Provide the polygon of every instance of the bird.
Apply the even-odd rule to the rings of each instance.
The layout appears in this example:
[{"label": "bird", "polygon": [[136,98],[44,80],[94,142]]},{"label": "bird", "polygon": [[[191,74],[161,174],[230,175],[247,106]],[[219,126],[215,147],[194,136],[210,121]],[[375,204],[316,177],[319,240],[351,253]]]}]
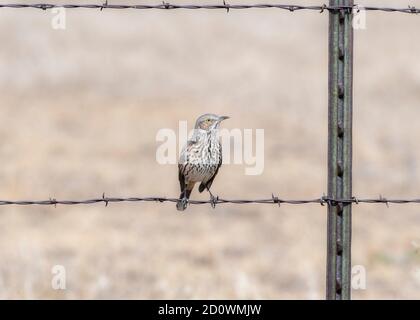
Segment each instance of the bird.
[{"label": "bird", "polygon": [[222,164],[222,147],[217,132],[222,121],[228,119],[228,116],[220,116],[208,113],[200,116],[196,121],[194,131],[191,137],[187,142],[181,152],[178,165],[178,176],[180,185],[181,193],[176,205],[178,211],[184,211],[187,207],[191,193],[196,183],[200,182],[199,189],[200,193],[207,189],[212,200],[214,199],[212,194],[210,188]]}]

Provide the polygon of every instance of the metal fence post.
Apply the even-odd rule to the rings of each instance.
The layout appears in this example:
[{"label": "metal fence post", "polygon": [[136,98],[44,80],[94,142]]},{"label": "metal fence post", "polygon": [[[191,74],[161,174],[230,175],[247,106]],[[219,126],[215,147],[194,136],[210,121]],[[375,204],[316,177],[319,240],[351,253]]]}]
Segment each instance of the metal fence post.
[{"label": "metal fence post", "polygon": [[[328,198],[333,200],[328,201],[327,280],[327,299],[350,299],[351,295],[351,203],[333,202],[334,199],[352,198],[352,90],[353,46],[352,9],[330,10],[329,17],[329,74],[328,125]],[[353,6],[353,0],[330,0],[330,6]]]}]

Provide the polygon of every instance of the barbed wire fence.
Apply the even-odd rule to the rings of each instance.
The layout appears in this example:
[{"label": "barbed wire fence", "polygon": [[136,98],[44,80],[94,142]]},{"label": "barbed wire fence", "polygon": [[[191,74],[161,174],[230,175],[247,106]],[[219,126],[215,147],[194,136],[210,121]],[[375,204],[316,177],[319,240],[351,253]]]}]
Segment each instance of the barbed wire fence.
[{"label": "barbed wire fence", "polygon": [[[387,206],[391,204],[420,204],[420,199],[403,199],[385,198],[381,196],[377,198],[360,198],[354,197],[347,199],[339,199],[323,196],[319,198],[309,199],[282,199],[272,194],[271,198],[259,199],[225,199],[217,196],[208,200],[188,200],[189,205],[202,205],[209,204],[214,208],[219,204],[272,204],[280,206],[283,204],[295,205],[318,204],[322,206],[327,205],[336,206],[340,204],[383,204]],[[175,198],[155,196],[145,197],[108,197],[103,194],[102,197],[80,200],[60,200],[52,198],[45,200],[0,200],[0,206],[13,205],[23,206],[38,205],[42,206],[73,205],[85,205],[103,203],[107,206],[112,203],[129,202],[155,202],[159,203],[170,202],[177,203],[179,199]]]},{"label": "barbed wire fence", "polygon": [[[328,12],[329,16],[328,119],[328,190],[327,195],[312,199],[283,199],[273,194],[265,199],[227,199],[211,196],[210,200],[189,200],[189,205],[210,205],[214,208],[221,204],[233,204],[240,205],[244,204],[299,205],[317,204],[327,206],[328,210],[327,271],[327,299],[351,299],[351,209],[353,204],[384,204],[388,206],[392,204],[420,204],[420,198],[409,199],[387,198],[380,196],[376,198],[359,198],[352,195],[352,107],[353,61],[353,32],[352,23],[353,15],[363,10],[391,13],[420,14],[420,9],[409,5],[404,8],[376,6],[365,6],[354,4],[353,0],[330,0],[329,4],[313,5],[308,6],[304,5],[263,3],[259,4],[230,4],[226,1],[213,4],[176,4],[165,2],[154,4],[114,4],[109,1],[99,4],[64,4],[42,3],[36,4],[8,3],[0,3],[0,9],[34,9],[47,10],[57,8],[73,9],[112,10],[224,10],[228,13],[232,10],[259,9],[277,9],[290,12],[305,11],[312,11],[322,13]],[[158,196],[144,197],[108,197],[103,193],[101,197],[81,200],[59,200],[52,198],[45,200],[0,200],[0,206],[16,205],[21,206],[28,206],[37,205],[41,206],[74,205],[108,204],[127,202],[177,202],[179,198],[170,198]]]},{"label": "barbed wire fence", "polygon": [[226,0],[218,4],[175,4],[164,1],[158,4],[138,4],[136,5],[112,4],[109,0],[101,4],[54,4],[50,3],[26,4],[16,3],[4,4],[0,4],[0,8],[9,8],[18,9],[29,8],[45,10],[56,8],[75,9],[94,9],[98,10],[111,9],[117,9],[150,10],[154,9],[163,10],[175,10],[179,9],[198,10],[215,10],[219,9],[228,11],[233,10],[256,9],[279,9],[291,12],[308,10],[313,11],[317,11],[321,13],[326,12],[334,12],[343,10],[350,11],[354,9],[359,10],[390,12],[396,12],[414,14],[420,14],[420,9],[409,5],[405,8],[387,7],[352,5],[304,5],[282,4],[273,4],[269,3],[263,4],[229,4]]}]

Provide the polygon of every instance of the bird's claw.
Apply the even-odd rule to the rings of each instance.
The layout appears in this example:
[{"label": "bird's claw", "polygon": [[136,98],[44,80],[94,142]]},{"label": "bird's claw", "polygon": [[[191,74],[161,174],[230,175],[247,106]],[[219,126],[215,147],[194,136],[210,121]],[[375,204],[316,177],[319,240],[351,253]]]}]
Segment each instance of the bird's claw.
[{"label": "bird's claw", "polygon": [[179,200],[177,204],[177,209],[180,211],[184,211],[186,209],[189,202],[190,201],[186,198],[183,198]]},{"label": "bird's claw", "polygon": [[216,205],[218,201],[218,196],[214,197],[211,192],[210,194],[210,203],[212,208],[215,209]]}]

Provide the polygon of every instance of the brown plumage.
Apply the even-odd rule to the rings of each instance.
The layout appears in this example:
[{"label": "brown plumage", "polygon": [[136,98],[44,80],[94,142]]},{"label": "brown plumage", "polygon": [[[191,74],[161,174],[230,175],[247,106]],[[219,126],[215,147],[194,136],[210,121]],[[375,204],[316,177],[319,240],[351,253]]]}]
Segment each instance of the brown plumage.
[{"label": "brown plumage", "polygon": [[211,114],[206,114],[199,117],[196,122],[194,133],[181,152],[178,168],[179,172],[179,179],[181,192],[179,200],[177,203],[177,209],[181,211],[185,210],[192,191],[196,183],[200,181],[199,192],[203,192],[206,188],[212,197],[210,188],[215,178],[222,163],[222,148],[217,135],[217,130],[222,120],[228,119],[228,117]]}]

